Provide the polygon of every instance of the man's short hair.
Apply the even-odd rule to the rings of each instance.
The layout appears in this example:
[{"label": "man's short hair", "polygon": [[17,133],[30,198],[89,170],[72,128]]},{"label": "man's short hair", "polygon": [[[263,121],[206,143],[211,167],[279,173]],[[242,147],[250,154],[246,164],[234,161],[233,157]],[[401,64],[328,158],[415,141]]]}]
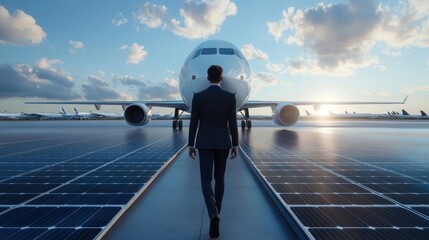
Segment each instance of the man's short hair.
[{"label": "man's short hair", "polygon": [[217,65],[213,65],[209,67],[207,71],[208,76],[208,80],[211,82],[215,83],[219,83],[222,79],[223,69],[221,66]]}]

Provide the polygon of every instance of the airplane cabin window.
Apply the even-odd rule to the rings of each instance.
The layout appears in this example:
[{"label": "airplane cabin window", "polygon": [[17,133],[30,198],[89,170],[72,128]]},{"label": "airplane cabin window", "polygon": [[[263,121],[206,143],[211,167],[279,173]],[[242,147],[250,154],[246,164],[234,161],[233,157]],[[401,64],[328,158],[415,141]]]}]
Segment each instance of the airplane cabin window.
[{"label": "airplane cabin window", "polygon": [[217,48],[203,48],[201,52],[201,55],[212,55],[217,54]]},{"label": "airplane cabin window", "polygon": [[219,53],[223,55],[235,55],[234,50],[231,48],[219,48]]},{"label": "airplane cabin window", "polygon": [[201,51],[201,49],[199,49],[196,51],[195,52],[192,57],[191,59],[195,59],[196,58],[200,55]]}]

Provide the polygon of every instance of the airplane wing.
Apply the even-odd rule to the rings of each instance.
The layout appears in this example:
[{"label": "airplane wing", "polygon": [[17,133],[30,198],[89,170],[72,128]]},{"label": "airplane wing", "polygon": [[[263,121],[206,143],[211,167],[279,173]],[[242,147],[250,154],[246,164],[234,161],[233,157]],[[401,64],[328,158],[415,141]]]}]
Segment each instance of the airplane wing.
[{"label": "airplane wing", "polygon": [[188,110],[188,107],[183,101],[179,100],[173,100],[169,101],[65,101],[33,102],[25,102],[25,104],[64,104],[87,105],[95,105],[96,109],[100,110],[101,105],[120,105],[124,108],[129,105],[139,103],[144,104],[150,108],[153,107],[177,108],[184,111]]},{"label": "airplane wing", "polygon": [[256,101],[252,100],[245,102],[241,108],[239,109],[242,110],[248,108],[269,107],[274,107],[278,105],[278,104],[285,103],[291,104],[297,106],[309,105],[313,105],[313,108],[316,110],[320,109],[321,105],[355,105],[376,104],[405,104],[406,100],[407,100],[408,96],[402,101],[398,102],[345,102],[337,101],[339,102],[331,101]]}]

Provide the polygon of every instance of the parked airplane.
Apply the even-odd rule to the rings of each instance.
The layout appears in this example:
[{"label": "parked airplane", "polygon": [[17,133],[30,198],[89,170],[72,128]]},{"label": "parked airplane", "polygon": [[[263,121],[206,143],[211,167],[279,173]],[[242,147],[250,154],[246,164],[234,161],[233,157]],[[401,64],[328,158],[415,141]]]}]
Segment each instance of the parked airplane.
[{"label": "parked airplane", "polygon": [[2,112],[4,113],[0,113],[0,119],[7,120],[23,120],[38,119],[38,117],[36,116],[32,116],[28,115],[25,113],[24,112],[20,113],[12,113]]},{"label": "parked airplane", "polygon": [[420,113],[422,114],[418,115],[411,115],[404,109],[402,109],[402,116],[401,114],[400,118],[404,118],[419,119],[427,119],[429,118],[425,112],[421,110]]},{"label": "parked airplane", "polygon": [[236,94],[236,102],[237,112],[241,112],[244,118],[241,122],[242,128],[251,127],[249,108],[271,107],[272,111],[272,119],[276,124],[284,126],[289,126],[293,125],[298,121],[300,114],[299,110],[297,106],[306,105],[312,105],[316,111],[323,105],[375,104],[404,104],[406,99],[400,102],[337,102],[315,101],[260,101],[248,100],[251,91],[252,75],[252,71],[249,63],[242,53],[236,46],[229,42],[220,40],[208,40],[198,45],[185,60],[180,72],[179,79],[179,87],[182,100],[168,101],[82,101],[60,102],[26,102],[30,104],[93,104],[98,111],[102,105],[120,105],[125,109],[124,116],[127,123],[133,126],[138,126],[147,124],[151,118],[151,111],[152,107],[160,107],[175,108],[174,115],[173,128],[182,128],[183,124],[180,119],[183,112],[191,112],[192,104],[192,100],[194,93],[206,89],[209,85],[207,78],[207,70],[211,65],[216,64],[222,66],[224,70],[224,77],[222,83],[222,88],[228,91]]},{"label": "parked airplane", "polygon": [[87,112],[80,112],[76,109],[78,108],[74,108],[75,114],[75,116],[82,118],[89,118],[93,119],[98,118],[122,118],[123,116],[124,115],[113,113],[105,113]]},{"label": "parked airplane", "polygon": [[382,116],[380,114],[364,113],[360,113],[352,112],[354,113],[349,113],[346,111],[345,110],[345,114],[340,114],[334,113],[330,111],[329,114],[330,117],[340,118],[355,119],[361,119],[374,118],[378,118]]},{"label": "parked airplane", "polygon": [[80,112],[75,108],[74,107],[75,116],[81,118],[95,118],[99,117],[99,116],[91,112]]},{"label": "parked airplane", "polygon": [[59,113],[24,113],[24,115],[29,116],[36,117],[40,119],[62,119],[68,117],[72,117],[73,115],[68,115],[64,109],[65,108],[61,108]]}]

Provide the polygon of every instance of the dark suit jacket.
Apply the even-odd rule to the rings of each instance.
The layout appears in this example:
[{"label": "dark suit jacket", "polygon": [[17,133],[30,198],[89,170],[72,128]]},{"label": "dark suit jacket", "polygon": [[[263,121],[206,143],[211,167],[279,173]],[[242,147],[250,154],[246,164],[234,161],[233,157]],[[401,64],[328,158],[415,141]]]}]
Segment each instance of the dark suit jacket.
[{"label": "dark suit jacket", "polygon": [[195,94],[192,101],[192,106],[188,145],[190,146],[194,146],[199,149],[231,149],[231,137],[233,146],[238,146],[238,134],[236,112],[236,101],[235,96],[236,95],[222,89],[216,85],[212,85],[207,89]]}]

